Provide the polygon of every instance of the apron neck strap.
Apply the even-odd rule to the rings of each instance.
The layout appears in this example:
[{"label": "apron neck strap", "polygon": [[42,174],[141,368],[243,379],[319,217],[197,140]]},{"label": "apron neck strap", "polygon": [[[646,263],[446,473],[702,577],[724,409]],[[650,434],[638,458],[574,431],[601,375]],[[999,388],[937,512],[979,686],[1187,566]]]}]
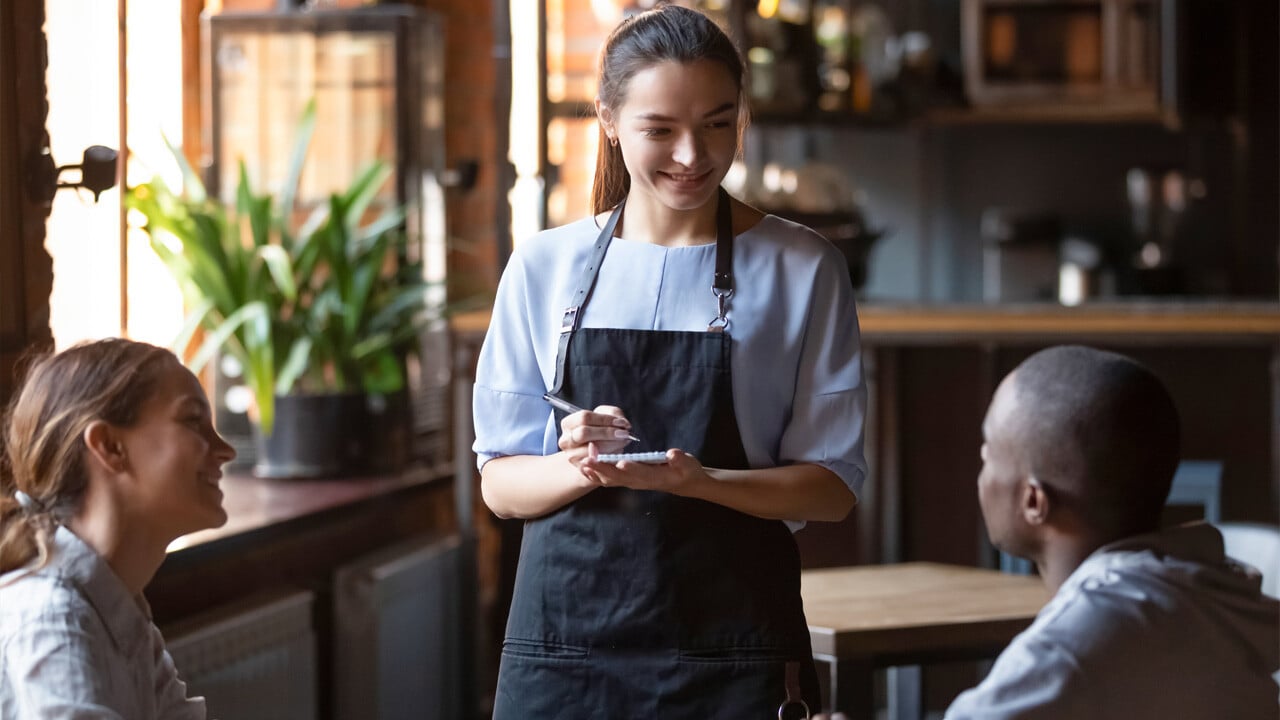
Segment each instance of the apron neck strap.
[{"label": "apron neck strap", "polygon": [[732,271],[733,245],[734,238],[732,222],[732,206],[728,193],[720,187],[718,195],[716,266],[712,291],[717,301],[717,316],[708,324],[708,332],[723,332],[727,329],[729,322],[727,315],[727,303],[734,291]]},{"label": "apron neck strap", "polygon": [[[580,326],[584,309],[591,296],[598,277],[599,270],[622,214],[625,203],[625,197],[614,209],[598,236],[588,262],[581,275],[570,306],[565,310],[559,336],[555,378],[551,394],[558,395],[562,389],[565,373],[565,364],[569,339]],[[716,267],[712,290],[717,300],[718,316],[708,325],[708,332],[722,332],[728,326],[727,311],[727,300],[733,293],[732,261],[733,251],[732,206],[729,195],[723,188],[718,188]]]}]

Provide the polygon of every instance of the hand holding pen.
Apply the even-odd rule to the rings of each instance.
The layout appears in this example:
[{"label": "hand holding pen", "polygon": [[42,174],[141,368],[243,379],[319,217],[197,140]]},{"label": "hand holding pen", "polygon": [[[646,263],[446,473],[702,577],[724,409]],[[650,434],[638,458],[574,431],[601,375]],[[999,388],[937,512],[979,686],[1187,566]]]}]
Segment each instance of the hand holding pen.
[{"label": "hand holding pen", "polygon": [[[630,442],[639,440],[630,430],[631,425],[620,409],[612,406],[600,406],[593,410],[587,410],[550,394],[544,394],[543,399],[555,408],[569,414],[561,423],[560,449],[578,455],[576,451],[586,451],[589,444],[594,444],[598,452],[606,453],[619,451]],[[580,453],[585,458],[585,452]]]}]

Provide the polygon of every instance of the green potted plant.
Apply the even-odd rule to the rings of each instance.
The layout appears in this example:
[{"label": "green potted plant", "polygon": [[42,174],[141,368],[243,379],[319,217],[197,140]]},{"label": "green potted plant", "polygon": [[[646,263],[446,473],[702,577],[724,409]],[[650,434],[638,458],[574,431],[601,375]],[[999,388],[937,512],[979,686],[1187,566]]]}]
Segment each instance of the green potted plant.
[{"label": "green potted plant", "polygon": [[404,455],[408,423],[404,361],[426,319],[427,287],[420,264],[407,262],[403,208],[391,207],[367,221],[374,198],[392,173],[385,163],[373,162],[347,189],[334,193],[300,223],[293,222],[299,179],[315,123],[314,102],[304,111],[283,186],[278,195],[256,193],[241,162],[235,203],[230,207],[210,196],[179,150],[173,150],[184,177],[182,193],[176,193],[158,178],[128,190],[126,203],[143,216],[152,247],[181,286],[189,312],[175,347],[185,349],[199,328],[206,333],[190,364],[197,372],[219,352],[239,360],[246,385],[252,391],[259,455],[255,473],[270,476],[313,476],[385,468],[387,460]]}]

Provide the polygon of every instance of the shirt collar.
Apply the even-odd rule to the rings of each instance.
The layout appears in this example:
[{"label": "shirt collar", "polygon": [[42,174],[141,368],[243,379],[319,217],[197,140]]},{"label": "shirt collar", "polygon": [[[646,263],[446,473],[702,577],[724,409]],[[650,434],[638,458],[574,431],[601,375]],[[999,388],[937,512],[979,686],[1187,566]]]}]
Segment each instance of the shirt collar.
[{"label": "shirt collar", "polygon": [[59,526],[53,537],[54,564],[63,578],[77,587],[97,613],[117,649],[126,654],[130,653],[137,644],[149,642],[150,609],[142,596],[132,596],[123,583],[100,555],[69,529]]}]

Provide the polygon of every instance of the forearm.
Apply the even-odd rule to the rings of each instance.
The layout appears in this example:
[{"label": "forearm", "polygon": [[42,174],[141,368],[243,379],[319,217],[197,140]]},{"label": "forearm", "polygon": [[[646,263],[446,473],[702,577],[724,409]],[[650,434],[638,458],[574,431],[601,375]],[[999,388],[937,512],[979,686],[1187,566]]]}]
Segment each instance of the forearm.
[{"label": "forearm", "polygon": [[856,497],[836,474],[816,464],[804,463],[795,465],[749,470],[730,470],[706,468],[706,479],[692,484],[682,494],[715,503],[761,518],[800,521],[839,521],[845,518],[856,503]]},{"label": "forearm", "polygon": [[481,493],[486,504],[494,514],[502,518],[534,518],[548,514],[585,495],[598,485],[585,478],[564,452],[543,456],[511,456],[496,458],[484,464],[482,471]]}]

